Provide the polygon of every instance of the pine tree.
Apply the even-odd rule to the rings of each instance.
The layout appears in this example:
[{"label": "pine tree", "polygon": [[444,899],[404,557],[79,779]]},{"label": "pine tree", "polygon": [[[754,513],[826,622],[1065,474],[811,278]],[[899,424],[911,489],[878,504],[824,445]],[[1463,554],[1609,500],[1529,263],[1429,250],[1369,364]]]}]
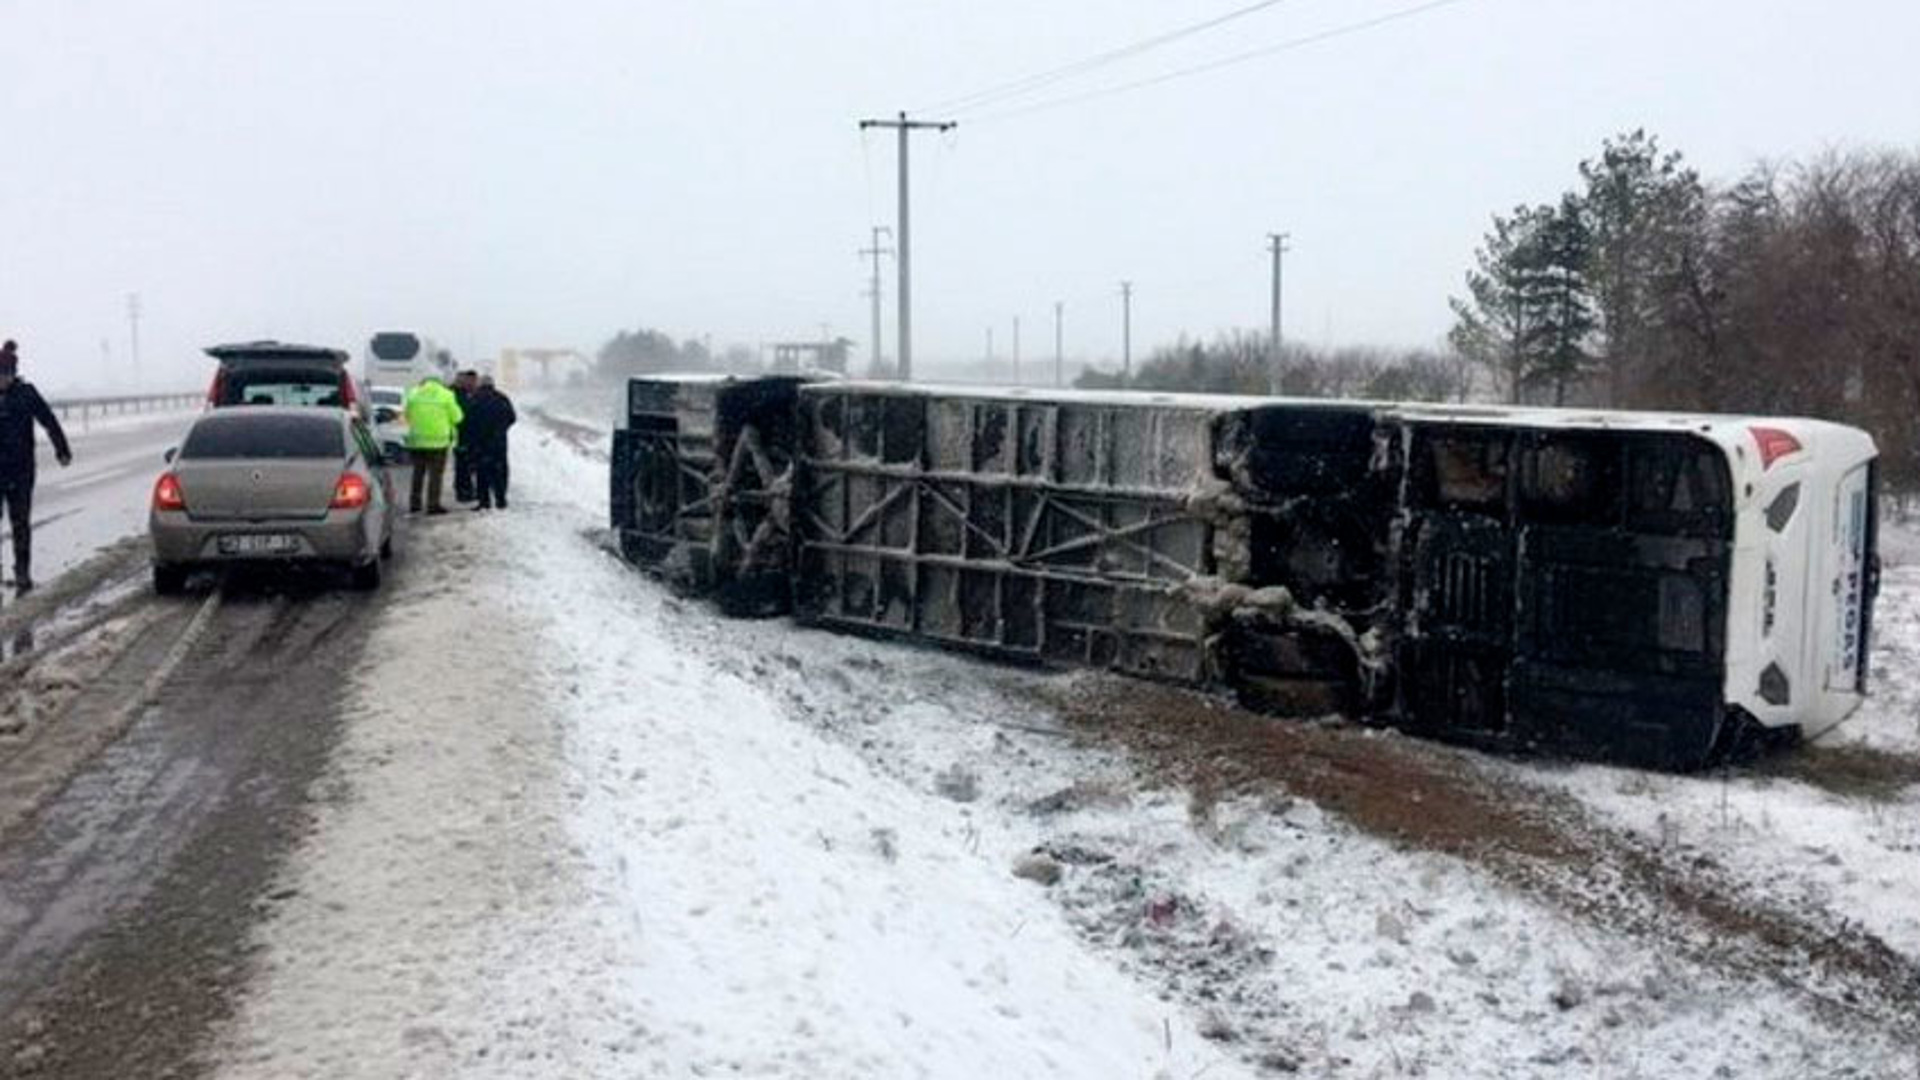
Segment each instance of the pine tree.
[{"label": "pine tree", "polygon": [[1671,291],[1692,237],[1705,219],[1706,194],[1695,170],[1684,167],[1679,152],[1662,153],[1656,138],[1640,130],[1605,141],[1600,157],[1582,162],[1579,169],[1586,188],[1580,200],[1591,236],[1592,254],[1588,276],[1595,302],[1600,340],[1600,360],[1609,402],[1617,406],[1634,405],[1636,379],[1673,359],[1663,355],[1661,297]]},{"label": "pine tree", "polygon": [[1508,217],[1495,216],[1481,247],[1475,251],[1476,267],[1466,274],[1467,297],[1449,300],[1457,319],[1448,341],[1456,350],[1492,370],[1511,403],[1522,403],[1526,389],[1540,381],[1554,339],[1551,280],[1545,257],[1555,212],[1552,208],[1519,206]]},{"label": "pine tree", "polygon": [[1570,193],[1554,208],[1541,207],[1535,211],[1537,223],[1528,244],[1520,251],[1525,287],[1537,313],[1527,351],[1529,380],[1552,385],[1555,405],[1565,405],[1567,387],[1585,378],[1592,361],[1587,345],[1597,327],[1587,275],[1592,255],[1592,239],[1581,202]]}]

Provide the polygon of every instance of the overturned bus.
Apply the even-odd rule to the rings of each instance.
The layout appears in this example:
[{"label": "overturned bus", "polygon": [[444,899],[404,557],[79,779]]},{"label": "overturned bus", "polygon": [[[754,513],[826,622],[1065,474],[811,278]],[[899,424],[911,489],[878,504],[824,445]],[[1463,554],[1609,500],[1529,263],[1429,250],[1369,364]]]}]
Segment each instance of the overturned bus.
[{"label": "overturned bus", "polygon": [[1874,444],[1862,431],[1815,420],[841,382],[667,375],[630,382],[625,425],[613,435],[611,522],[628,559],[737,615],[790,615],[810,625],[927,642],[1016,661],[1097,668],[1234,692],[1254,707],[1291,715],[1344,714],[1489,747],[1529,747],[1673,768],[1698,767],[1768,732],[1816,731],[1841,721],[1864,697],[1875,568]]}]

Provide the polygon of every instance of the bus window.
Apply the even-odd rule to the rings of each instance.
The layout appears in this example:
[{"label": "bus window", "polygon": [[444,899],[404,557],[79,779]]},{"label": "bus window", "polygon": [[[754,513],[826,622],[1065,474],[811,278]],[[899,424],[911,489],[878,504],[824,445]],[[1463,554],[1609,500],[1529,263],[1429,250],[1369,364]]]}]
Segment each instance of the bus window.
[{"label": "bus window", "polygon": [[1587,435],[1563,436],[1544,436],[1525,446],[1520,459],[1519,508],[1524,520],[1552,524],[1617,524],[1620,516],[1620,447],[1612,437]]},{"label": "bus window", "polygon": [[1864,693],[1867,670],[1867,649],[1876,570],[1873,550],[1875,525],[1870,465],[1862,464],[1844,476],[1837,487],[1833,535],[1838,557],[1831,589],[1832,601],[1835,605],[1833,653],[1827,669],[1826,687]]},{"label": "bus window", "polygon": [[1427,448],[1424,483],[1427,504],[1434,507],[1498,512],[1504,508],[1509,464],[1509,439],[1499,432],[1463,431],[1432,435],[1424,441]]},{"label": "bus window", "polygon": [[1668,535],[1710,538],[1728,538],[1732,525],[1732,482],[1724,453],[1712,444],[1687,438],[1659,436],[1635,440],[1629,450],[1628,525],[1637,531]]},{"label": "bus window", "polygon": [[370,349],[376,359],[384,362],[397,363],[407,363],[413,361],[421,352],[421,341],[417,335],[404,332],[381,332],[374,335],[370,343]]}]

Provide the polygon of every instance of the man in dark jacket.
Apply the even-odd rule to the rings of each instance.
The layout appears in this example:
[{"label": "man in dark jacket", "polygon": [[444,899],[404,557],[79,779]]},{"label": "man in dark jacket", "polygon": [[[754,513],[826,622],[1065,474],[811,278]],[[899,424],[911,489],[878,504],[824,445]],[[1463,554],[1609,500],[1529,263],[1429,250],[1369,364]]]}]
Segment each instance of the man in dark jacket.
[{"label": "man in dark jacket", "polygon": [[0,505],[4,506],[12,537],[16,595],[24,595],[31,590],[31,502],[36,473],[34,423],[39,423],[47,432],[60,465],[65,468],[71,461],[70,447],[56,416],[36,389],[18,377],[17,344],[10,340],[0,346]]},{"label": "man in dark jacket", "polygon": [[[453,451],[455,501],[463,503],[475,500],[475,478],[476,452],[464,426],[460,430]],[[463,413],[469,410],[479,382],[478,372],[469,369],[457,372],[450,387]]]},{"label": "man in dark jacket", "polygon": [[485,510],[494,506],[503,509],[507,506],[508,458],[508,429],[516,422],[516,414],[510,399],[496,388],[491,376],[482,377],[473,395],[462,431],[463,438],[471,437],[474,459],[477,509]]}]

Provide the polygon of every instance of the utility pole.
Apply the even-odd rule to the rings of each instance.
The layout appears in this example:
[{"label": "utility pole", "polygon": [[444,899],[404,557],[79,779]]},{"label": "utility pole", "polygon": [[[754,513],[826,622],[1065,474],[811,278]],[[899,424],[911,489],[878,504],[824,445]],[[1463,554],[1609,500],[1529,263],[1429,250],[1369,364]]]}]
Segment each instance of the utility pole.
[{"label": "utility pole", "polygon": [[909,135],[915,129],[950,130],[958,126],[954,121],[910,121],[903,110],[895,120],[861,119],[858,127],[863,131],[873,127],[897,129],[898,135],[898,219],[896,236],[898,281],[897,290],[898,313],[897,317],[899,377],[903,382],[912,378],[911,341],[910,236],[909,191]]},{"label": "utility pole", "polygon": [[1055,382],[1056,387],[1064,386],[1063,351],[1063,302],[1057,301],[1054,304],[1054,360]]},{"label": "utility pole", "polygon": [[1020,317],[1016,315],[1012,321],[1012,357],[1013,381],[1015,385],[1019,385],[1021,381],[1020,321]]},{"label": "utility pole", "polygon": [[133,373],[133,380],[137,385],[140,380],[139,323],[141,315],[141,306],[139,293],[129,293],[127,297],[127,305],[130,333],[131,358]]},{"label": "utility pole", "polygon": [[891,231],[885,226],[872,226],[872,246],[860,250],[859,255],[871,257],[872,265],[869,293],[871,299],[872,347],[871,366],[876,377],[884,370],[884,352],[882,336],[882,300],[881,259],[883,255],[893,254],[892,249],[881,246],[882,234],[890,235]]},{"label": "utility pole", "polygon": [[1133,286],[1132,281],[1122,281],[1120,285],[1123,302],[1123,385],[1130,380],[1131,372],[1131,301]]},{"label": "utility pole", "polygon": [[1282,347],[1282,282],[1283,256],[1289,249],[1287,243],[1290,233],[1269,233],[1268,237],[1272,260],[1271,295],[1271,323],[1269,349],[1269,393],[1278,395],[1281,391],[1283,370]]}]

